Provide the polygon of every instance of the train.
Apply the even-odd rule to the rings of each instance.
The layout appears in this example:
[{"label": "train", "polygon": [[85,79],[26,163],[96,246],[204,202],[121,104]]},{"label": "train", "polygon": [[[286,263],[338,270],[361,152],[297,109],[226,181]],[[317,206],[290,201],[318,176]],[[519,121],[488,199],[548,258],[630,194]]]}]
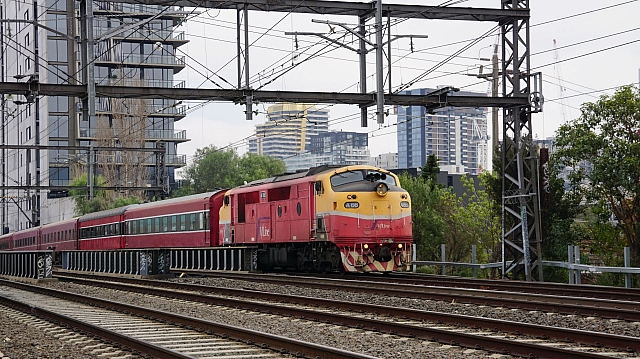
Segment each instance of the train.
[{"label": "train", "polygon": [[234,188],[111,209],[84,215],[71,219],[0,236],[0,250],[36,250],[53,249],[57,252],[75,250],[107,250],[161,248],[187,248],[249,246],[257,248],[258,270],[267,271],[279,269],[328,272],[382,272],[409,271],[411,263],[412,237],[411,200],[408,192],[401,187],[398,177],[389,171],[371,166],[334,166],[326,165],[294,173],[285,174],[255,181]]}]

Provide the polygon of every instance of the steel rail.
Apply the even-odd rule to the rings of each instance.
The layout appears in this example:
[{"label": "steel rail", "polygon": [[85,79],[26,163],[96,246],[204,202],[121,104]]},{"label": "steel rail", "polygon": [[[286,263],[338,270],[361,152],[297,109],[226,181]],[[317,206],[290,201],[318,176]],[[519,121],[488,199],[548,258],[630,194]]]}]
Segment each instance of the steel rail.
[{"label": "steel rail", "polygon": [[453,287],[469,289],[477,289],[497,291],[510,291],[524,293],[596,298],[621,301],[633,301],[640,302],[640,289],[587,285],[583,284],[579,285],[545,282],[532,282],[496,279],[482,279],[450,276],[419,274],[392,273],[387,276],[360,274],[355,274],[351,276],[327,274],[304,274],[291,272],[286,275],[297,277],[317,277],[323,279],[351,279],[376,283],[391,283],[407,285],[439,286],[444,287]]},{"label": "steel rail", "polygon": [[166,348],[160,347],[148,342],[142,340],[134,339],[126,335],[120,334],[114,331],[103,328],[60,314],[24,303],[0,295],[0,304],[53,322],[61,325],[70,327],[75,331],[79,331],[93,335],[111,343],[117,343],[132,351],[136,351],[162,359],[195,359],[195,357],[183,354]]},{"label": "steel rail", "polygon": [[209,334],[233,339],[250,344],[258,345],[264,348],[279,348],[274,349],[286,354],[291,353],[298,357],[330,359],[375,359],[375,357],[311,343],[276,335],[261,332],[253,330],[186,316],[112,301],[37,286],[0,279],[0,284],[16,288],[59,298],[78,302],[124,313],[146,317],[155,320],[183,326],[190,328],[197,328]]},{"label": "steel rail", "polygon": [[363,293],[422,299],[448,301],[454,300],[458,303],[463,303],[528,310],[543,311],[555,313],[573,314],[634,321],[640,321],[640,311],[636,302],[624,301],[612,301],[603,299],[591,298],[566,297],[536,294],[527,294],[511,292],[500,292],[485,290],[453,288],[449,287],[424,287],[387,283],[375,283],[352,280],[345,280],[276,276],[261,274],[233,273],[227,272],[221,273],[217,272],[181,269],[180,272],[202,275],[210,277],[219,277],[257,282],[308,287],[313,288],[331,290],[340,290]]},{"label": "steel rail", "polygon": [[[256,299],[309,306],[322,306],[330,308],[383,315],[476,328],[480,328],[561,341],[567,341],[624,350],[629,352],[640,351],[640,338],[565,328],[553,327],[495,319],[413,309],[334,300],[258,291],[154,280],[94,275],[56,274],[57,279],[75,281],[90,285],[186,300],[263,312],[300,317],[356,327],[360,327],[365,323],[365,328],[374,328],[379,331],[401,333],[404,326],[398,328],[389,322],[362,318],[352,318],[341,315],[265,303],[248,302],[234,299],[198,294],[193,292],[199,292]],[[423,332],[420,336],[412,332],[412,336],[431,340],[431,332]],[[179,292],[156,288],[163,287],[179,290]],[[128,283],[136,286],[123,287],[121,283]]]}]

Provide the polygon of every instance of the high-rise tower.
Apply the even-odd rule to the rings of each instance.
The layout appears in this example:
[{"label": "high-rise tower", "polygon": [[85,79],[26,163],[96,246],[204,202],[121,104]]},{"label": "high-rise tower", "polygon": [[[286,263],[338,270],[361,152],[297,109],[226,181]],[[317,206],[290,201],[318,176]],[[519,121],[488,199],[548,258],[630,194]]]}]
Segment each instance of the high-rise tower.
[{"label": "high-rise tower", "polygon": [[[475,174],[488,167],[488,144],[486,108],[463,108],[445,107],[436,110],[429,114],[423,106],[397,107],[397,115],[398,129],[397,133],[398,151],[398,168],[414,168],[424,166],[428,155],[433,154],[438,156],[440,168],[451,173],[466,173]],[[431,89],[417,89],[403,92],[414,95],[425,95],[435,90]],[[484,94],[465,92],[457,92],[452,95],[471,95],[476,96]]]},{"label": "high-rise tower", "polygon": [[311,136],[328,132],[329,109],[318,109],[314,106],[307,104],[282,103],[269,106],[267,110],[267,122],[255,126],[255,137],[249,141],[249,151],[253,153],[270,156],[282,159],[307,151],[311,141]]}]

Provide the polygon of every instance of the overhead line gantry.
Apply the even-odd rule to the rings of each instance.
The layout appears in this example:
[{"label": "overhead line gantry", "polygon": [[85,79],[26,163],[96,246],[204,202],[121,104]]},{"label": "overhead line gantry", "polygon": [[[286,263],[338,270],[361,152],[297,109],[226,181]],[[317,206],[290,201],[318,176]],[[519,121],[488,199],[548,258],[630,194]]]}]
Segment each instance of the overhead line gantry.
[{"label": "overhead line gantry", "polygon": [[[542,281],[540,243],[541,239],[537,184],[537,153],[532,144],[531,114],[542,110],[541,76],[530,72],[529,0],[500,0],[500,9],[486,8],[450,7],[392,4],[382,4],[381,0],[373,2],[356,2],[320,0],[116,0],[112,2],[137,4],[212,8],[237,11],[238,85],[236,89],[222,90],[192,89],[164,89],[158,88],[97,86],[85,79],[84,85],[22,84],[0,82],[0,92],[26,94],[36,91],[38,95],[79,96],[92,101],[92,96],[107,97],[168,98],[188,100],[232,101],[246,106],[247,119],[251,119],[251,106],[254,101],[268,102],[277,101],[353,104],[361,107],[361,124],[367,126],[367,107],[377,105],[378,122],[384,121],[380,108],[384,105],[422,105],[431,110],[444,106],[487,107],[499,106],[503,108],[503,140],[501,145],[503,173],[503,232],[502,236],[503,274],[533,280],[537,269],[537,278]],[[323,93],[268,91],[255,91],[249,87],[249,45],[245,34],[244,52],[241,46],[241,13],[244,19],[244,32],[248,30],[248,11],[259,11],[329,15],[358,16],[360,32],[368,20],[375,19],[376,32],[382,31],[382,17],[392,18],[496,22],[500,26],[502,52],[501,69],[502,97],[485,97],[451,96],[446,92],[439,92],[420,97],[391,93],[385,94],[378,78],[377,93],[368,94],[364,85],[360,86],[360,93]],[[91,1],[81,0],[80,5],[83,16],[83,53],[90,54],[91,12]],[[360,55],[360,78],[366,78],[366,57]],[[382,63],[377,53],[376,58],[376,75],[381,76]],[[240,76],[242,69],[240,57],[244,57],[245,84]],[[83,66],[91,71],[91,61],[84,60]],[[381,36],[376,36],[376,47],[381,48]]]}]

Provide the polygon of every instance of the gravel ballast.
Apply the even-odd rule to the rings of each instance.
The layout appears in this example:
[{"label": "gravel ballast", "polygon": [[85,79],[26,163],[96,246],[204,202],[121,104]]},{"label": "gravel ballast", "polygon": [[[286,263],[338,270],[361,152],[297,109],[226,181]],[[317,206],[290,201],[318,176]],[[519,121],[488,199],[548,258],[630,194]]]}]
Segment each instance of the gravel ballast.
[{"label": "gravel ballast", "polygon": [[177,278],[171,280],[179,282],[231,288],[240,288],[260,291],[337,300],[408,308],[429,311],[458,314],[549,326],[577,329],[591,331],[635,337],[640,337],[640,322],[629,322],[622,320],[608,319],[551,313],[484,306],[418,299],[393,297],[379,295],[363,294],[352,292],[326,290],[293,286],[272,284],[221,278]]},{"label": "gravel ballast", "polygon": [[428,358],[440,359],[457,358],[469,359],[486,358],[491,355],[483,351],[473,350],[416,339],[402,337],[316,322],[254,312],[157,297],[82,285],[67,282],[47,283],[47,287],[71,292],[151,308],[260,331],[345,350],[370,355],[375,357],[393,359]]}]

